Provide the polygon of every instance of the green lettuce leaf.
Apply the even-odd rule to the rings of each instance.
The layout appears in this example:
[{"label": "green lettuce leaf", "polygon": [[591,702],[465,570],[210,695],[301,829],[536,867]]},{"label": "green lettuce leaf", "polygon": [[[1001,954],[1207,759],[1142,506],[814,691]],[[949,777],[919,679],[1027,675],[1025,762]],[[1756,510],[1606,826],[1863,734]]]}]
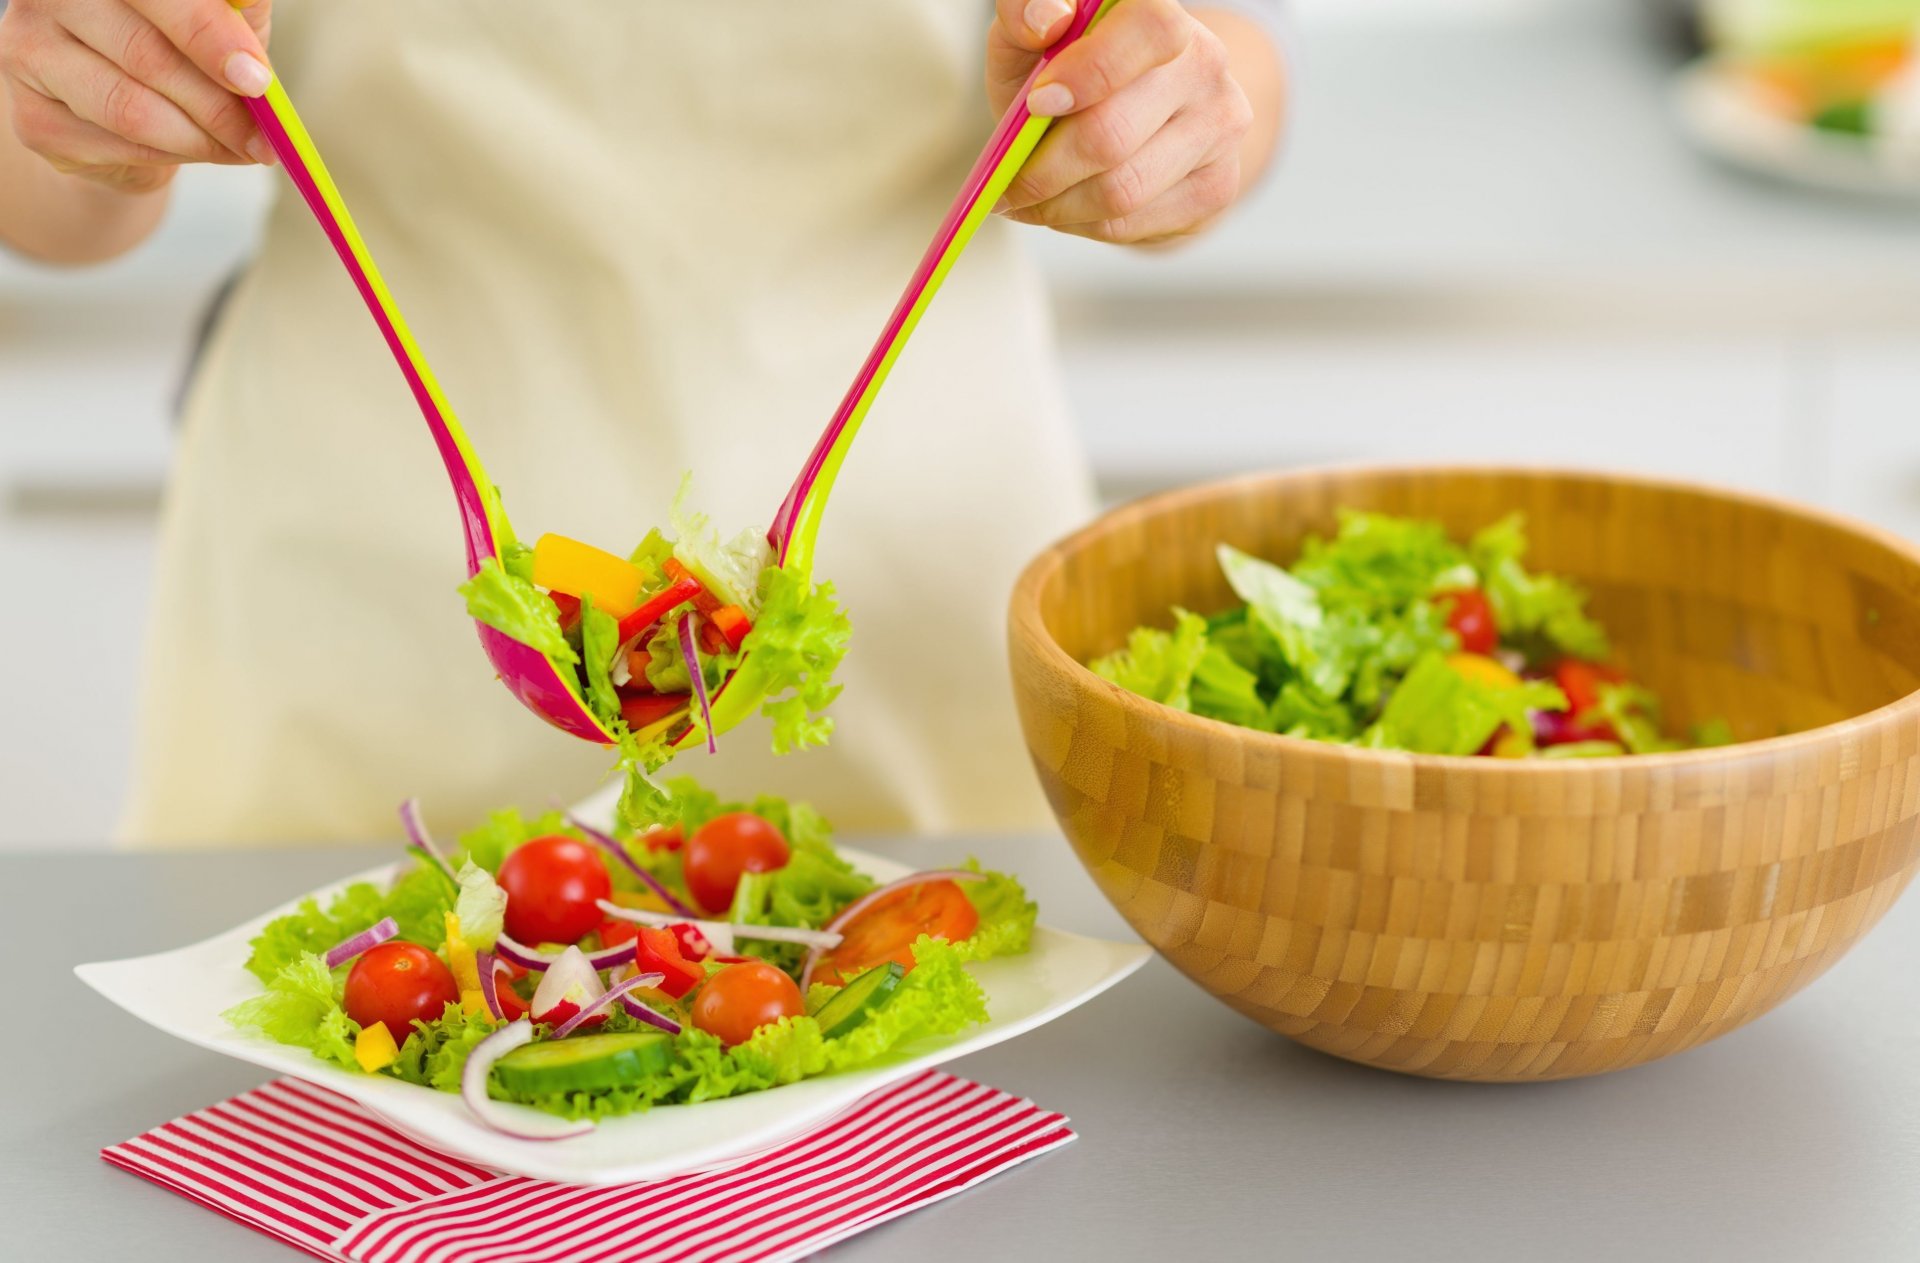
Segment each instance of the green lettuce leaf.
[{"label": "green lettuce leaf", "polygon": [[1400,611],[1414,601],[1424,601],[1445,588],[1474,586],[1475,577],[1466,554],[1437,522],[1343,509],[1339,516],[1339,528],[1334,539],[1309,538],[1304,544],[1301,557],[1292,570],[1294,577],[1314,591],[1326,608],[1354,606],[1368,613]]},{"label": "green lettuce leaf", "polygon": [[396,920],[401,938],[435,948],[444,942],[444,914],[454,907],[454,891],[438,868],[416,863],[385,893],[370,883],[353,883],[334,896],[324,910],[313,897],[302,901],[293,911],[269,922],[253,940],[246,968],[264,983],[271,983],[290,964],[307,953],[321,954],[390,915]]},{"label": "green lettuce leaf", "polygon": [[493,812],[480,824],[460,835],[458,848],[451,857],[456,865],[469,861],[490,873],[496,873],[509,852],[525,842],[540,836],[571,832],[561,811],[551,810],[529,819],[513,808],[503,808]]},{"label": "green lettuce leaf", "polygon": [[1532,709],[1564,710],[1568,702],[1557,687],[1544,681],[1526,681],[1516,688],[1493,685],[1460,675],[1438,653],[1422,658],[1393,692],[1368,743],[1421,753],[1464,756],[1476,754],[1501,726],[1527,727]]},{"label": "green lettuce leaf", "polygon": [[1092,662],[1089,669],[1120,687],[1183,711],[1192,709],[1191,685],[1207,648],[1206,621],[1184,609],[1175,609],[1175,629],[1171,632],[1146,627],[1138,628],[1130,635],[1127,647]]},{"label": "green lettuce leaf", "polygon": [[360,1028],[346,1014],[340,1003],[340,982],[318,954],[305,951],[285,965],[267,984],[263,992],[229,1009],[221,1016],[237,1029],[253,1032],[279,1042],[311,1050],[316,1056],[344,1067],[358,1069],[353,1047]]},{"label": "green lettuce leaf", "polygon": [[508,571],[497,559],[487,559],[476,574],[457,589],[465,599],[468,614],[476,620],[541,652],[562,669],[571,667],[581,659],[562,631],[558,611],[552,601],[527,579]]},{"label": "green lettuce leaf", "polygon": [[1191,708],[1195,714],[1246,727],[1271,731],[1273,726],[1267,702],[1259,695],[1259,674],[1242,666],[1222,647],[1208,643],[1192,674],[1190,690]]},{"label": "green lettuce leaf", "polygon": [[1590,661],[1605,660],[1612,649],[1604,630],[1585,613],[1586,592],[1576,584],[1561,577],[1530,574],[1520,562],[1528,549],[1523,516],[1513,513],[1475,534],[1468,548],[1504,638],[1520,640],[1540,637],[1567,655]]},{"label": "green lettuce leaf", "polygon": [[467,859],[463,860],[457,874],[459,890],[454,909],[460,925],[460,937],[477,950],[492,950],[502,930],[507,897],[489,872]]},{"label": "green lettuce leaf", "polygon": [[621,703],[610,676],[613,659],[619,648],[618,620],[590,602],[583,606],[581,621],[581,655],[585,685],[584,695],[588,708],[605,726],[624,732],[626,726],[622,716]]},{"label": "green lettuce leaf", "polygon": [[499,1026],[486,1011],[468,1015],[458,1004],[448,1003],[438,1020],[431,1023],[416,1022],[401,1044],[398,1058],[389,1071],[394,1077],[447,1092],[458,1091],[467,1057],[475,1047]]},{"label": "green lettuce leaf", "polygon": [[762,712],[771,722],[773,752],[783,754],[825,743],[832,731],[832,720],[823,714],[842,689],[832,679],[847,650],[852,629],[843,609],[838,605],[831,582],[810,586],[805,576],[771,565],[760,574],[760,609],[742,647],[769,680]]},{"label": "green lettuce leaf", "polygon": [[[1038,913],[1037,905],[1029,898],[1020,882],[1011,875],[984,869],[974,860],[969,860],[967,868],[985,875],[984,880],[959,883],[979,917],[975,931],[968,939],[950,947],[960,961],[974,961],[1023,953],[1029,949]],[[916,961],[923,960],[916,949]]]}]

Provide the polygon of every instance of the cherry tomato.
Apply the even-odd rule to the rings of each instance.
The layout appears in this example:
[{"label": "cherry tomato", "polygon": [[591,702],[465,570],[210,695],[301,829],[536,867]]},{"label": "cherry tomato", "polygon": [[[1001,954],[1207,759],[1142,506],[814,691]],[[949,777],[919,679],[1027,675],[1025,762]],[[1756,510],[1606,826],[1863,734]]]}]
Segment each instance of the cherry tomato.
[{"label": "cherry tomato", "polygon": [[683,868],[686,885],[698,906],[712,914],[722,913],[731,906],[742,873],[765,872],[784,868],[790,857],[790,848],[778,829],[759,816],[745,811],[718,816],[699,828],[686,843],[683,852]]},{"label": "cherry tomato", "polygon": [[1624,677],[1620,670],[1600,664],[1568,658],[1560,660],[1553,668],[1553,680],[1569,700],[1569,714],[1576,717],[1597,705],[1602,684],[1620,683]]},{"label": "cherry tomato", "polygon": [[695,995],[690,1018],[698,1029],[714,1035],[730,1047],[746,1041],[760,1027],[804,1012],[804,1004],[796,982],[776,966],[762,961],[747,961],[726,966],[707,979]]},{"label": "cherry tomato", "polygon": [[890,893],[863,911],[842,929],[842,943],[822,958],[812,976],[812,981],[837,985],[878,964],[891,960],[910,970],[914,964],[912,946],[922,934],[956,943],[973,935],[979,915],[958,884],[945,878],[919,882]]},{"label": "cherry tomato", "polygon": [[683,998],[702,977],[704,972],[698,964],[686,957],[673,930],[662,927],[637,927],[639,931],[636,943],[636,970],[641,973],[659,972],[665,976],[658,988],[674,999]]},{"label": "cherry tomato", "polygon": [[431,1021],[440,1017],[446,1004],[459,1002],[459,991],[450,969],[436,954],[414,943],[391,941],[375,946],[358,957],[348,975],[344,990],[344,1006],[348,1016],[364,1028],[382,1022],[397,1043],[405,1040],[415,1020]]},{"label": "cherry tomato", "polygon": [[496,880],[508,898],[504,919],[507,933],[524,944],[572,944],[599,926],[604,918],[595,901],[611,896],[611,881],[598,850],[573,837],[554,835],[531,840],[509,853],[499,869]]},{"label": "cherry tomato", "polygon": [[1474,654],[1491,654],[1498,646],[1498,628],[1490,602],[1482,590],[1475,588],[1447,590],[1436,595],[1436,599],[1445,605],[1447,612],[1447,625],[1457,636],[1462,652]]}]

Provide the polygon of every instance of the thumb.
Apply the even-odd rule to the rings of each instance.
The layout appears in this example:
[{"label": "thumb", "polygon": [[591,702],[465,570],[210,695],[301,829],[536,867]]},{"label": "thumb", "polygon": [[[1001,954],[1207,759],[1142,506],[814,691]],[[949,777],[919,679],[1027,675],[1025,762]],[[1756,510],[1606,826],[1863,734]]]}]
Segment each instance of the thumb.
[{"label": "thumb", "polygon": [[1036,53],[1044,50],[1064,31],[1075,10],[1072,0],[996,0],[996,25],[1007,42],[1016,48]]},{"label": "thumb", "polygon": [[231,7],[239,10],[249,26],[259,38],[264,47],[270,39],[272,0],[228,0]]}]

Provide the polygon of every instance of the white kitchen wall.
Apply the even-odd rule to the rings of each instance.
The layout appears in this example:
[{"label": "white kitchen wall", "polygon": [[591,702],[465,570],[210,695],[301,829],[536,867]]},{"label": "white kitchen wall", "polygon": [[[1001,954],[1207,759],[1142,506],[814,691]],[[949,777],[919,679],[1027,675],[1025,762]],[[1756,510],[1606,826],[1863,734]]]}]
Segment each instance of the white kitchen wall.
[{"label": "white kitchen wall", "polygon": [[[1057,281],[1070,386],[1105,488],[1115,497],[1246,468],[1346,459],[1492,458],[1649,469],[1823,500],[1920,537],[1920,207],[1841,202],[1768,186],[1705,162],[1684,147],[1664,109],[1669,66],[1644,37],[1637,6],[1602,0],[1299,0],[1307,53],[1300,117],[1283,172],[1219,234],[1170,256],[1145,257],[1039,235],[1035,247]],[[267,186],[264,173],[198,170],[183,175],[181,205],[160,238],[128,261],[82,274],[54,274],[0,258],[0,566],[10,579],[0,603],[0,650],[15,672],[0,718],[0,846],[103,844],[124,785],[156,500],[167,462],[169,409],[194,323],[214,285],[246,254]]]}]

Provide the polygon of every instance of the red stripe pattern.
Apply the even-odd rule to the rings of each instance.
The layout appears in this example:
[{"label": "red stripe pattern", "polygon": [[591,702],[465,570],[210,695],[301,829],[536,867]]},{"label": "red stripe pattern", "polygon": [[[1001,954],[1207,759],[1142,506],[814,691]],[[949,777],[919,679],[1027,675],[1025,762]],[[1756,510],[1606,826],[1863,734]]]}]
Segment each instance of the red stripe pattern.
[{"label": "red stripe pattern", "polygon": [[102,1151],[104,1159],[314,1255],[341,1263],[769,1263],[802,1258],[846,1237],[951,1195],[1075,1138],[1064,1117],[1004,1093],[935,1070],[884,1088],[808,1134],[718,1170],[625,1186],[589,1188],[506,1175],[440,1154],[396,1132],[347,1098],[296,1080],[281,1079]]}]

